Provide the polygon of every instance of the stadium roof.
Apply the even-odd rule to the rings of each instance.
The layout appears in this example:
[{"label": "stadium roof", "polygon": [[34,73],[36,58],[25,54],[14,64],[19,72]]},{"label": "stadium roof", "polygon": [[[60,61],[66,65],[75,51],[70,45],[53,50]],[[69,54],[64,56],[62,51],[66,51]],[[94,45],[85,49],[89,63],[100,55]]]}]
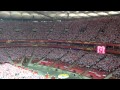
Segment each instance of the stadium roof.
[{"label": "stadium roof", "polygon": [[103,16],[116,15],[120,14],[120,11],[0,11],[0,18],[5,18],[20,19],[39,19],[37,20],[46,19],[51,20],[51,19],[55,20],[53,19],[69,19],[84,18],[94,17]]}]

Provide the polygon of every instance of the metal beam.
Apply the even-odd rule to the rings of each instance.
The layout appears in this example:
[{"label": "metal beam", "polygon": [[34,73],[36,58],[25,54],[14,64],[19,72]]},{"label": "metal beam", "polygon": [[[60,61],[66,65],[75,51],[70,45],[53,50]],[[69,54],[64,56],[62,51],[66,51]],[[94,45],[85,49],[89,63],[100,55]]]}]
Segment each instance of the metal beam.
[{"label": "metal beam", "polygon": [[50,15],[47,15],[43,12],[45,11],[36,11],[37,14],[40,14],[45,16],[53,20],[54,20],[54,18],[49,16]]}]

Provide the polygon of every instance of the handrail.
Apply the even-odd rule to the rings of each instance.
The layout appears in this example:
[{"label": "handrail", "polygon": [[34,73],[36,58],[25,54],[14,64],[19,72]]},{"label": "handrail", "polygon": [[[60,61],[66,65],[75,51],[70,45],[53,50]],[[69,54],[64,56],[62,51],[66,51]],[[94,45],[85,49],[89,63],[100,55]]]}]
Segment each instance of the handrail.
[{"label": "handrail", "polygon": [[[51,45],[47,44],[49,45],[43,44],[33,44],[29,43],[27,44],[23,44],[19,45],[21,44],[15,45],[0,45],[0,48],[5,48],[18,47],[41,47],[54,48],[58,48],[71,49],[75,49],[87,51],[92,51],[96,52],[98,50],[95,48],[85,48],[77,46],[73,46],[59,45]],[[120,51],[110,50],[106,50],[106,53],[116,54],[120,54]]]},{"label": "handrail", "polygon": [[110,43],[96,42],[85,42],[77,40],[76,41],[74,40],[41,40],[37,39],[39,40],[33,39],[24,39],[22,40],[0,40],[0,43],[16,43],[14,42],[21,43],[31,43],[35,42],[46,43],[61,43],[74,44],[79,44],[92,45],[98,45],[111,46],[118,46],[119,48],[120,44],[120,43],[116,44],[114,43]]}]

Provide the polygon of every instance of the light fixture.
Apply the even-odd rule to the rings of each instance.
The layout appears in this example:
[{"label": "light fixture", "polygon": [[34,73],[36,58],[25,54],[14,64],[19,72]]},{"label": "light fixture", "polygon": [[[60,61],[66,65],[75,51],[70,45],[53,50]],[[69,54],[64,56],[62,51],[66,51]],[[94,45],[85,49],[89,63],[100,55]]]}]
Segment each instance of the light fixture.
[{"label": "light fixture", "polygon": [[96,14],[101,15],[109,15],[107,13],[103,12],[99,12]]},{"label": "light fixture", "polygon": [[68,16],[64,13],[58,15],[62,17],[64,16]]},{"label": "light fixture", "polygon": [[119,12],[115,11],[110,11],[107,13],[112,14],[119,14]]},{"label": "light fixture", "polygon": [[73,13],[70,13],[69,16],[72,17],[76,17],[77,15]]},{"label": "light fixture", "polygon": [[98,14],[94,13],[89,13],[86,15],[93,16],[98,16]]},{"label": "light fixture", "polygon": [[84,13],[80,13],[76,15],[84,17],[90,17],[86,14]]}]

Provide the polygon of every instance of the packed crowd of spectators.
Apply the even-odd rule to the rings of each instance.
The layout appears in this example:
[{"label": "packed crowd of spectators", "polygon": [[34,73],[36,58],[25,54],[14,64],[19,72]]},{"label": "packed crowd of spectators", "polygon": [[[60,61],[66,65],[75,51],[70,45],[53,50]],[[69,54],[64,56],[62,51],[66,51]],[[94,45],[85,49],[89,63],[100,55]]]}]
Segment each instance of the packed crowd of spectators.
[{"label": "packed crowd of spectators", "polygon": [[118,68],[114,73],[113,71],[112,76],[116,78],[120,79],[120,68]]},{"label": "packed crowd of spectators", "polygon": [[31,70],[26,70],[26,69],[15,66],[8,63],[4,63],[6,64],[0,64],[0,79],[42,79],[41,76],[34,72],[29,71]]},{"label": "packed crowd of spectators", "polygon": [[97,65],[93,66],[93,68],[104,71],[110,72],[115,71],[118,67],[119,69],[120,64],[120,60],[119,62],[120,57],[112,55],[107,55],[104,59],[97,63],[95,64]]},{"label": "packed crowd of spectators", "polygon": [[35,59],[36,57],[40,59],[44,57],[51,52],[52,48],[48,48],[34,47],[29,48],[31,47],[14,47],[12,48],[0,48],[0,61],[4,61],[15,60],[19,60],[17,59],[27,56],[25,57],[29,57],[34,56]]},{"label": "packed crowd of spectators", "polygon": [[61,57],[61,61],[67,63],[72,64],[78,60],[79,60],[80,57],[81,59],[82,55],[83,55],[88,52],[84,51],[78,50],[69,50],[69,51],[62,59]]},{"label": "packed crowd of spectators", "polygon": [[85,54],[84,56],[77,61],[79,66],[82,67],[80,66],[89,68],[94,65],[101,60],[102,57],[103,59],[104,55],[100,55],[92,52],[92,53]]},{"label": "packed crowd of spectators", "polygon": [[37,23],[30,21],[0,21],[0,38],[1,40],[6,39],[36,39],[53,40],[74,40],[89,41],[106,42],[110,42],[119,43],[119,32],[120,34],[119,27],[120,27],[119,25],[120,21],[119,20],[120,16],[116,17],[112,16],[114,17],[104,17],[92,19],[86,19],[76,20],[70,21],[72,20],[67,21],[55,22],[35,22]]},{"label": "packed crowd of spectators", "polygon": [[68,50],[61,49],[57,48],[59,49],[55,48],[54,47],[53,51],[50,51],[52,52],[48,54],[47,57],[49,59],[57,60],[63,56],[63,55],[67,53]]},{"label": "packed crowd of spectators", "polygon": [[96,69],[100,71],[103,71],[110,72],[114,71],[119,68],[120,64],[119,58],[120,58],[119,56],[112,55],[110,54],[104,55],[98,54],[94,52],[90,52],[79,50],[64,49],[50,48],[34,47],[33,48],[31,47],[26,48],[23,47],[19,48],[1,48],[0,51],[0,56],[1,60],[0,61],[3,62],[5,61],[8,62],[11,60],[16,61],[14,60],[18,60],[19,63],[21,59],[22,60],[23,57],[32,56],[32,52],[33,54],[33,60],[37,60],[37,62],[44,57],[45,59],[43,60],[47,60],[50,59],[48,60],[59,61],[65,63],[67,63],[71,65],[77,63],[78,66],[80,67],[84,67]]}]

